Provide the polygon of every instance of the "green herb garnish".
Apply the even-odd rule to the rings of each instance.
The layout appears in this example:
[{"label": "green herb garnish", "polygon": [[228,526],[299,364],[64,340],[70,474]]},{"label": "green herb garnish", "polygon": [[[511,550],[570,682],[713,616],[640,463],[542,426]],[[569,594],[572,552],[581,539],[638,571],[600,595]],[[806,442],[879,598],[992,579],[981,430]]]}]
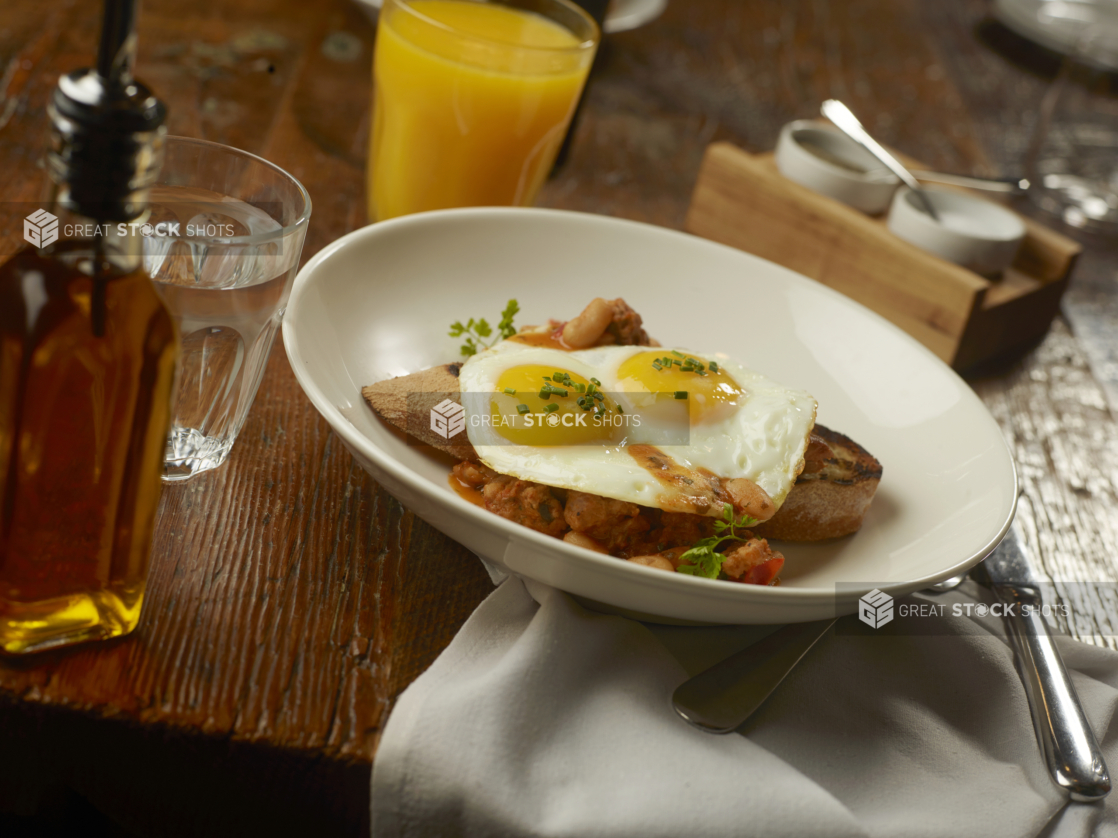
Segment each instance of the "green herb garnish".
[{"label": "green herb garnish", "polygon": [[[681,372],[692,372],[699,376],[707,376],[707,365],[692,356],[685,356],[672,349],[672,354],[679,357],[666,356],[654,359],[650,364],[658,371],[662,371],[666,368],[670,369],[674,366],[678,366]],[[714,362],[710,362],[710,371],[718,373],[718,365]]]},{"label": "green herb garnish", "polygon": [[[448,335],[452,337],[465,337],[465,341],[460,347],[460,353],[465,356],[471,356],[482,350],[490,348],[496,340],[485,340],[493,336],[493,329],[484,318],[476,320],[471,317],[464,326],[459,320],[451,324]],[[514,317],[519,311],[519,306],[516,299],[510,299],[501,315],[497,328],[498,339],[507,339],[517,333],[513,323]]]},{"label": "green herb garnish", "polygon": [[757,524],[757,520],[745,515],[735,521],[731,504],[725,503],[723,517],[714,523],[715,532],[721,534],[702,539],[680,556],[681,563],[676,570],[680,573],[714,579],[718,577],[724,558],[723,554],[718,553],[717,549],[724,541],[745,540],[744,535],[738,534],[737,528],[746,529]]},{"label": "green herb garnish", "polygon": [[674,391],[674,398],[677,400],[684,400],[688,398],[688,391]]},{"label": "green herb garnish", "polygon": [[526,414],[531,410],[526,404],[517,404],[517,410],[520,415]]}]

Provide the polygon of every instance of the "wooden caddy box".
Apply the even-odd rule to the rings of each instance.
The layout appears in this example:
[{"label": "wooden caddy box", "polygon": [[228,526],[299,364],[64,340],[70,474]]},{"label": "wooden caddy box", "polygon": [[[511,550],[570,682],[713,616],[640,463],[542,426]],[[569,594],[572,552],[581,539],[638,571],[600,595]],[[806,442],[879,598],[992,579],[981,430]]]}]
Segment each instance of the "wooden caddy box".
[{"label": "wooden caddy box", "polygon": [[754,156],[728,143],[714,143],[706,151],[685,224],[689,232],[752,253],[806,275],[867,306],[909,333],[958,371],[1022,350],[1045,334],[1056,313],[1080,248],[1076,242],[1030,219],[1023,218],[1027,232],[1014,264],[999,277],[990,280],[946,261],[892,235],[883,217],[871,217],[781,176],[770,154]]}]

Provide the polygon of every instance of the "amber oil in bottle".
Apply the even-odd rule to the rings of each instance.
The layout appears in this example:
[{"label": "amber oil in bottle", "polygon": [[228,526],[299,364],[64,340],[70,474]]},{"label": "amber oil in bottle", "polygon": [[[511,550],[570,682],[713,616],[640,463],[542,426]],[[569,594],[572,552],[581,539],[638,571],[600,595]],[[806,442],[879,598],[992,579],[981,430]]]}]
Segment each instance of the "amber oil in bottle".
[{"label": "amber oil in bottle", "polygon": [[170,419],[178,346],[176,327],[152,281],[143,271],[140,225],[146,217],[146,191],[156,177],[161,157],[163,106],[130,75],[126,39],[132,25],[109,0],[101,47],[114,57],[98,69],[63,75],[50,107],[55,132],[47,163],[53,184],[47,210],[58,219],[58,240],[42,248],[29,245],[0,266],[0,652],[19,653],[126,634],[136,626],[142,603]]}]

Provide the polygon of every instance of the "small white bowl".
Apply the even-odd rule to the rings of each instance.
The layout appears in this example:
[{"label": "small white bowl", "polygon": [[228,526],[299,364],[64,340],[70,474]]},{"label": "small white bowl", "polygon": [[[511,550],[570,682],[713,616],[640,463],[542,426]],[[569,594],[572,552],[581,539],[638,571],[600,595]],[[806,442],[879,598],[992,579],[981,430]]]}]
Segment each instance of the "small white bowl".
[{"label": "small white bowl", "polygon": [[1016,214],[992,202],[958,192],[924,189],[939,217],[939,222],[927,214],[917,196],[906,187],[898,191],[893,200],[887,221],[888,227],[896,236],[940,257],[983,275],[996,275],[1012,264],[1026,231],[1024,224]]},{"label": "small white bowl", "polygon": [[900,181],[868,152],[854,141],[828,124],[812,120],[797,120],[783,126],[775,153],[775,163],[784,176],[819,193],[836,199],[854,208],[871,215],[884,212]]}]

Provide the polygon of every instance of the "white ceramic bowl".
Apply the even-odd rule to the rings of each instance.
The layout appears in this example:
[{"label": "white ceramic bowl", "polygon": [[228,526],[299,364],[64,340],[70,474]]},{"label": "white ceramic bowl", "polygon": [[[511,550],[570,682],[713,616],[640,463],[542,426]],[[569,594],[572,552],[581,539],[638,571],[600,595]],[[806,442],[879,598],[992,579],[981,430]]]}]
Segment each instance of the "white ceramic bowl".
[{"label": "white ceramic bowl", "polygon": [[799,120],[786,124],[782,129],[775,153],[775,162],[781,173],[791,180],[871,215],[885,212],[900,181],[868,152],[854,141],[827,123],[810,120]]},{"label": "white ceramic bowl", "polygon": [[[813,620],[856,610],[858,597],[877,587],[895,594],[917,590],[969,568],[995,548],[1009,526],[1016,500],[1015,470],[999,428],[966,383],[921,345],[877,315],[812,280],[740,251],[667,229],[599,216],[545,210],[482,208],[425,213],[387,221],[355,231],[320,251],[296,277],[282,329],[292,369],[305,392],[358,462],[414,513],[478,553],[517,573],[611,606],[669,619],[724,623],[772,623]],[[820,544],[779,544],[787,559],[779,588],[753,586],[666,573],[590,552],[509,522],[462,499],[448,486],[448,466],[404,442],[375,417],[359,395],[363,385],[456,359],[459,341],[446,336],[449,323],[462,318],[497,315],[511,296],[521,303],[520,325],[573,316],[594,296],[623,297],[644,316],[646,327],[666,345],[726,353],[777,380],[812,392],[820,404],[819,421],[858,440],[884,463],[884,479],[860,533]]]},{"label": "white ceramic bowl", "polygon": [[986,200],[962,193],[944,190],[924,189],[939,217],[938,222],[927,214],[917,196],[906,187],[898,191],[890,208],[887,225],[895,235],[927,251],[982,275],[995,275],[1012,264],[1026,231],[1022,220],[1010,210]]}]

